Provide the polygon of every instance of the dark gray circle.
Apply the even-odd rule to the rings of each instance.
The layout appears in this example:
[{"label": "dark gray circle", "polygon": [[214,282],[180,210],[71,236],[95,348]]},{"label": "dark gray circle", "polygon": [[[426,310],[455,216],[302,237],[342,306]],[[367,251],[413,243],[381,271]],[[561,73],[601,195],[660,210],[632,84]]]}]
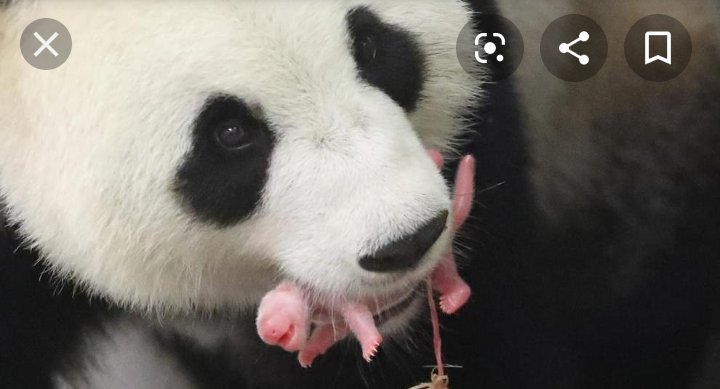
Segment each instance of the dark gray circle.
[{"label": "dark gray circle", "polygon": [[[646,80],[656,82],[661,82],[671,80],[682,73],[690,61],[692,54],[692,43],[690,35],[686,28],[677,20],[667,15],[657,14],[644,17],[633,25],[626,36],[624,47],[625,58],[629,66],[637,75]],[[667,56],[668,42],[671,55]],[[647,40],[647,54],[646,51],[646,38]]]},{"label": "dark gray circle", "polygon": [[578,82],[586,80],[598,73],[605,63],[608,53],[608,44],[606,36],[600,25],[590,18],[583,15],[572,14],[560,17],[551,23],[542,35],[540,49],[543,62],[548,71],[561,80],[572,82]]},{"label": "dark gray circle", "polygon": [[41,70],[51,70],[57,68],[66,62],[70,55],[72,50],[72,39],[68,30],[63,24],[56,20],[48,18],[45,18],[36,20],[29,24],[23,32],[20,41],[20,48],[23,56],[30,65]]},{"label": "dark gray circle", "polygon": [[465,71],[472,75],[484,77],[486,73],[478,73],[478,66],[489,70],[492,81],[498,81],[507,78],[517,70],[523,58],[524,52],[524,41],[518,28],[509,20],[503,16],[492,14],[481,14],[475,16],[475,20],[465,25],[459,34],[456,46],[456,52],[459,62]]}]

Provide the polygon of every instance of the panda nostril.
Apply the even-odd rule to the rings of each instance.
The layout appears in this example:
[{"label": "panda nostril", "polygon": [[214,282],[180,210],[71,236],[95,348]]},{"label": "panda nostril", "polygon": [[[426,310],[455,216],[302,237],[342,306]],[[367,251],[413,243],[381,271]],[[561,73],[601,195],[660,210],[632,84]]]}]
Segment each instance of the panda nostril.
[{"label": "panda nostril", "polygon": [[446,209],[429,221],[410,235],[401,238],[382,247],[373,254],[360,258],[359,265],[366,270],[376,272],[386,272],[407,270],[416,266],[437,240],[446,228],[446,224],[449,213]]}]

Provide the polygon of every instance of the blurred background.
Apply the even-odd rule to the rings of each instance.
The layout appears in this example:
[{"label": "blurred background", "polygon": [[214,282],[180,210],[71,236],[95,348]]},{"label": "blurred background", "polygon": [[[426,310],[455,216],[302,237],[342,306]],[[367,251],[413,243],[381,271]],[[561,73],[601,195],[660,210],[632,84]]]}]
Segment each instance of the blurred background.
[{"label": "blurred background", "polygon": [[[502,181],[503,186],[479,195],[478,230],[468,234],[467,243],[477,251],[472,275],[479,278],[475,291],[488,294],[477,317],[476,333],[490,332],[480,346],[489,350],[479,365],[489,387],[617,388],[621,387],[720,388],[720,337],[718,333],[720,231],[720,2],[709,0],[674,1],[652,0],[622,1],[517,1],[499,1],[500,12],[520,29],[525,43],[524,61],[513,76],[493,87],[502,101],[518,100],[518,112],[505,108],[503,102],[490,102],[473,147],[479,158],[480,190]],[[693,51],[691,61],[681,76],[666,82],[649,82],[635,75],[625,60],[624,43],[627,32],[641,17],[663,13],[681,21],[692,37]],[[608,59],[599,73],[584,82],[570,83],[556,78],[543,66],[539,44],[547,25],[566,14],[588,15],[602,27],[608,39]],[[493,165],[504,151],[511,166]],[[517,134],[518,143],[507,142]]]}]

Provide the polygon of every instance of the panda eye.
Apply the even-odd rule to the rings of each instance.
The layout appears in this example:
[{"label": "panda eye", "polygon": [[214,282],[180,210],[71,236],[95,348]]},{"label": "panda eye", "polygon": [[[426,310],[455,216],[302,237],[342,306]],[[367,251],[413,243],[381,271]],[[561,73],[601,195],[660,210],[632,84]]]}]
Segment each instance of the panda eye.
[{"label": "panda eye", "polygon": [[349,11],[347,17],[351,48],[358,72],[363,81],[377,88],[385,93],[408,112],[414,111],[419,103],[425,79],[425,56],[421,49],[420,43],[415,35],[401,27],[383,22],[373,11],[366,7],[358,7]]},{"label": "panda eye", "polygon": [[357,52],[355,56],[360,65],[363,66],[368,64],[372,62],[375,58],[377,54],[377,46],[375,42],[370,35],[364,38],[364,39],[357,48]]},{"label": "panda eye", "polygon": [[231,150],[236,150],[244,147],[250,144],[250,140],[246,132],[237,120],[232,120],[221,123],[215,130],[214,136],[217,143],[223,148]]},{"label": "panda eye", "polygon": [[250,104],[239,98],[231,95],[218,93],[208,97],[200,110],[194,124],[191,136],[191,146],[179,167],[173,187],[183,205],[194,215],[207,222],[222,227],[230,226],[249,216],[260,202],[262,191],[268,176],[271,156],[275,141],[273,133],[259,104]]}]

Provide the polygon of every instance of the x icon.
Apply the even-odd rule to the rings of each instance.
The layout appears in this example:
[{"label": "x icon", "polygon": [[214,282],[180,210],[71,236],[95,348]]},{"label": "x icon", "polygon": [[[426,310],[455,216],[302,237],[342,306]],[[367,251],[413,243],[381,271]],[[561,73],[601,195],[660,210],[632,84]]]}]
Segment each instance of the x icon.
[{"label": "x icon", "polygon": [[36,32],[35,31],[34,35],[42,44],[42,46],[33,54],[36,58],[43,50],[47,48],[53,55],[57,57],[58,53],[50,46],[50,43],[58,37],[58,33],[56,32],[46,41]]}]

